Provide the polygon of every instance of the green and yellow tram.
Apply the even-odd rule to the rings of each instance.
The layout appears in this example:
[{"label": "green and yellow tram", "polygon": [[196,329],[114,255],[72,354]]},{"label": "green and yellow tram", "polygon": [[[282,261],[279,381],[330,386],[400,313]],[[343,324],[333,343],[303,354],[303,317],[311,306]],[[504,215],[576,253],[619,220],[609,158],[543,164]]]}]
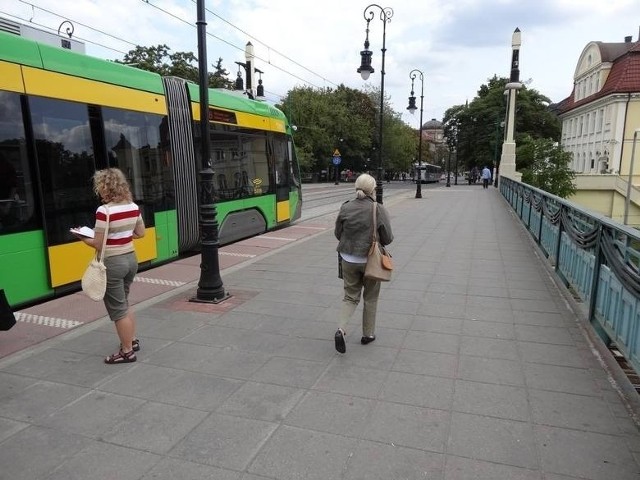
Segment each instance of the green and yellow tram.
[{"label": "green and yellow tram", "polygon": [[[95,170],[110,167],[122,168],[130,181],[135,202],[141,206],[148,234],[136,242],[136,251],[142,269],[172,260],[199,247],[198,196],[198,173],[203,164],[199,151],[199,86],[174,77],[163,78],[157,74],[61,49],[0,32],[0,283],[13,307],[49,298],[78,289],[79,280],[93,252],[69,233],[70,226],[92,225],[98,201],[91,189],[91,178]],[[281,111],[267,104],[242,97],[230,91],[211,89],[209,95],[210,146],[221,245],[284,226],[300,217],[302,200],[299,172],[289,124]]]}]

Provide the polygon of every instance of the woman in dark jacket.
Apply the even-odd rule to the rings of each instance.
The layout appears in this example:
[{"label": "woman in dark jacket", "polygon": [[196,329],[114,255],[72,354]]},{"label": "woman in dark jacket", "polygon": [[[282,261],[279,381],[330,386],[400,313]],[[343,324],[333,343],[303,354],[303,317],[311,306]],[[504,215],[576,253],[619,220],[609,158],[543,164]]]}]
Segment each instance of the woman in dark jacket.
[{"label": "woman in dark jacket", "polygon": [[375,328],[377,305],[381,282],[363,277],[368,254],[372,241],[373,208],[377,208],[377,231],[378,241],[383,245],[388,245],[394,240],[387,212],[382,205],[376,203],[374,197],[376,182],[374,178],[367,174],[362,174],[355,180],[356,198],[343,204],[337,216],[334,233],[339,242],[337,248],[340,257],[342,276],[344,284],[344,296],[337,330],[335,334],[335,347],[338,352],[345,353],[346,349],[345,340],[347,323],[359,303],[361,295],[364,301],[361,344],[365,345],[375,340]]}]

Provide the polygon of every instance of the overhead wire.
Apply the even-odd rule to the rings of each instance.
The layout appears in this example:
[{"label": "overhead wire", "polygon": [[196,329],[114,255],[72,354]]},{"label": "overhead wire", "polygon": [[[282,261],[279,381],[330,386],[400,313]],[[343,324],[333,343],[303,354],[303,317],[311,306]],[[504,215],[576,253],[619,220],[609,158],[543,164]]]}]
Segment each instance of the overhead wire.
[{"label": "overhead wire", "polygon": [[[302,68],[312,74],[322,79],[322,80],[335,86],[339,86],[337,84],[329,80],[325,77],[313,71],[270,46],[259,39],[255,37],[211,10],[207,8],[204,9],[214,16],[242,33],[252,39],[261,44],[290,62]],[[192,0],[192,3],[196,3],[198,0]],[[268,59],[267,63],[271,63]]]},{"label": "overhead wire", "polygon": [[[43,24],[8,13],[9,12],[0,11],[1,14],[14,19],[22,21],[29,24],[35,25],[49,31],[58,33],[56,30],[50,27]],[[123,55],[126,55],[127,52],[121,51],[113,47],[107,46],[95,41],[79,36],[74,36],[74,38],[86,43],[98,46],[105,49],[110,50]],[[54,14],[60,18],[64,18],[64,17]]]},{"label": "overhead wire", "polygon": [[[257,55],[254,55],[255,58],[262,61],[279,70],[303,82],[313,86],[316,88],[323,88],[299,76]],[[180,21],[189,25],[196,29],[195,25],[162,8],[154,4],[149,0],[140,0],[144,3]],[[240,51],[244,52],[245,48],[236,45],[220,37],[209,32],[206,32],[207,36],[214,38]],[[313,72],[312,73],[324,79],[323,77]],[[238,28],[225,20],[223,20],[236,28]],[[213,14],[214,13],[207,9],[205,10]],[[247,34],[249,36],[255,39],[252,35]],[[241,31],[246,34],[245,31],[239,30]],[[261,43],[263,43],[258,40],[255,40]],[[222,17],[215,15],[219,18]]]},{"label": "overhead wire", "polygon": [[[81,22],[73,18],[63,16],[55,12],[25,0],[18,0],[19,2],[31,7],[33,10],[37,9],[59,18],[66,20],[111,38],[117,41],[135,47],[139,46],[135,43]],[[272,48],[268,45],[230,22],[214,12],[207,8],[206,11],[217,18],[221,20],[282,57],[312,74],[333,85],[337,85],[321,75],[316,73],[287,56]],[[262,61],[292,77],[316,88],[322,88],[313,82],[298,75],[276,64],[257,55],[254,55],[255,58]],[[151,2],[150,0],[142,0],[142,2],[169,16],[175,20],[195,29],[196,25]],[[89,44],[98,46],[125,56],[128,53],[89,39],[78,36],[73,37],[77,39]],[[42,24],[33,21],[33,16],[30,20],[4,12],[1,12],[9,17],[17,19],[26,23],[36,25],[50,31],[55,32],[56,30]],[[244,52],[245,48],[236,45],[208,31],[207,36],[211,37],[239,51]],[[274,94],[281,98],[285,97],[279,94]]]},{"label": "overhead wire", "polygon": [[[74,19],[72,23],[79,25],[119,41],[136,47],[137,45],[134,43],[121,38],[109,33],[83,23]],[[50,14],[55,16],[66,20],[67,18],[60,15],[52,11],[29,2],[25,0],[18,0],[19,2],[32,7],[32,9],[36,8]],[[29,23],[33,23],[31,19]],[[112,48],[106,47],[110,49]]]}]

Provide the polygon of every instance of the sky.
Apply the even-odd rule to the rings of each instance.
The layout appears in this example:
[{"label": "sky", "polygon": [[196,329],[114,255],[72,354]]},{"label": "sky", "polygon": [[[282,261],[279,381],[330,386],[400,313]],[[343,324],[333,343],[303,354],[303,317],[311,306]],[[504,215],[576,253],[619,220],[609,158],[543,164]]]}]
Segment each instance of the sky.
[{"label": "sky", "polygon": [[[420,89],[424,88],[423,123],[433,118],[441,120],[447,108],[473,100],[479,88],[495,75],[506,78],[510,74],[513,32],[517,27],[521,30],[520,80],[557,103],[571,94],[577,60],[590,41],[623,42],[627,35],[637,42],[640,28],[638,0],[392,0],[386,3],[352,0],[205,0],[208,65],[214,65],[219,57],[233,80],[237,71],[236,61],[245,61],[245,45],[250,41],[254,45],[255,67],[263,71],[262,78],[268,102],[275,103],[294,87],[334,88],[341,84],[357,89],[380,88],[384,26],[385,64],[384,89],[392,107],[410,125],[419,128]],[[150,46],[165,44],[174,52],[198,52],[196,0],[4,0],[0,6],[0,17],[57,32],[65,19],[73,24],[73,38],[85,42],[87,54],[106,59],[120,59],[137,45]],[[368,26],[374,73],[365,82],[356,71],[360,64],[360,52],[364,47],[366,23],[364,12],[370,4],[375,15]],[[406,109],[411,89],[410,72],[415,69],[422,71],[424,83],[418,74],[414,88],[418,110],[413,116]],[[380,18],[380,7],[390,7],[394,14],[385,24]],[[64,36],[68,23],[60,31]]]}]

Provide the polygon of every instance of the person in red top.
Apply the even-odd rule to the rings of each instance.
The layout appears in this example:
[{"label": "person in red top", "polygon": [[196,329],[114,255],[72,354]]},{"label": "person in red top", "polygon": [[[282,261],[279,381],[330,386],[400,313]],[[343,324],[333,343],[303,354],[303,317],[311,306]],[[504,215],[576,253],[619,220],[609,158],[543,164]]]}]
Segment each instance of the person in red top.
[{"label": "person in red top", "polygon": [[76,237],[95,249],[99,254],[102,247],[105,231],[107,235],[104,256],[104,262],[107,269],[107,287],[104,299],[104,303],[110,318],[114,322],[120,342],[120,348],[118,352],[105,358],[105,363],[114,364],[136,362],[136,353],[141,347],[136,335],[135,318],[129,308],[128,299],[130,287],[137,272],[138,264],[134,249],[133,240],[145,236],[145,226],[138,206],[133,202],[129,185],[122,171],[116,168],[109,168],[96,171],[93,177],[93,190],[103,203],[96,211],[95,234],[93,239],[76,234]]}]

